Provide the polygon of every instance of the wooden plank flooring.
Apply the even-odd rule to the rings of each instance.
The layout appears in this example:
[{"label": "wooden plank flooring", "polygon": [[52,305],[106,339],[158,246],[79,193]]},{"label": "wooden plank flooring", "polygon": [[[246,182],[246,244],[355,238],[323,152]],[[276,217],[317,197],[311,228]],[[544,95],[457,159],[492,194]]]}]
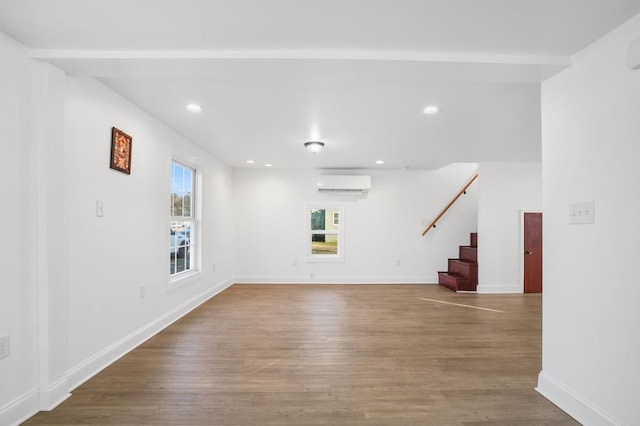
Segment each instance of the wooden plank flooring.
[{"label": "wooden plank flooring", "polygon": [[[575,425],[575,421],[534,391],[541,364],[541,295],[492,295],[456,294],[439,286],[391,285],[234,285],[109,367],[73,392],[73,396],[52,412],[39,413],[24,424],[29,425],[387,425]],[[423,300],[431,299],[503,311],[496,312]]]}]

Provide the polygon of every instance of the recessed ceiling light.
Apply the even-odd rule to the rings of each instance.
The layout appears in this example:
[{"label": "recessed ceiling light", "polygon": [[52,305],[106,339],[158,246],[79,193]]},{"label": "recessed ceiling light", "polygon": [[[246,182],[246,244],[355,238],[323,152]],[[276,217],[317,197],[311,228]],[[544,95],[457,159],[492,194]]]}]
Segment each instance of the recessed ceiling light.
[{"label": "recessed ceiling light", "polygon": [[253,164],[256,162],[253,160],[246,160],[246,163],[249,164]]},{"label": "recessed ceiling light", "polygon": [[269,163],[265,163],[264,166],[265,167],[273,167],[273,164]]},{"label": "recessed ceiling light", "polygon": [[201,112],[203,107],[197,104],[187,104],[185,107],[185,109],[191,112]]},{"label": "recessed ceiling light", "polygon": [[438,113],[439,111],[439,107],[434,105],[430,105],[432,106],[428,106],[423,109],[423,113],[427,115],[433,115]]},{"label": "recessed ceiling light", "polygon": [[377,160],[375,163],[379,165],[381,165],[385,163],[383,160]]},{"label": "recessed ceiling light", "polygon": [[323,149],[325,144],[323,142],[319,141],[311,141],[304,143],[305,148],[310,152],[315,154],[319,152]]}]

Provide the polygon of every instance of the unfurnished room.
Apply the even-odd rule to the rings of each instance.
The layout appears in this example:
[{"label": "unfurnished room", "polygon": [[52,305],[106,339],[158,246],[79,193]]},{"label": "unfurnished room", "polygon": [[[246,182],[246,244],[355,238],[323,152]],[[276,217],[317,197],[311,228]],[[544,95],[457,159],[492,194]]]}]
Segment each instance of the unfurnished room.
[{"label": "unfurnished room", "polygon": [[0,282],[0,425],[640,425],[640,287],[633,267],[640,257],[637,185],[640,175],[640,0],[328,0],[320,2],[301,0],[0,0],[0,126],[2,130]]}]

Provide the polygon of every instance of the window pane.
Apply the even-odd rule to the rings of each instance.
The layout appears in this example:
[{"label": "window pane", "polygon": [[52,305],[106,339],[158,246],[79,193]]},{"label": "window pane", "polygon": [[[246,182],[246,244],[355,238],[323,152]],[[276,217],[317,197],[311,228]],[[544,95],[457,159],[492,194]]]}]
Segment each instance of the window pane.
[{"label": "window pane", "polygon": [[183,191],[187,192],[191,189],[193,180],[192,175],[192,170],[188,168],[184,168],[184,186]]},{"label": "window pane", "polygon": [[176,259],[176,273],[184,272],[186,270],[185,267],[185,262],[184,257],[180,258],[179,255]]},{"label": "window pane", "polygon": [[180,216],[191,217],[193,210],[193,198],[194,178],[195,174],[194,170],[176,163],[172,163],[171,172],[171,216],[175,217]]},{"label": "window pane", "polygon": [[183,207],[184,205],[183,215],[186,217],[191,217],[191,211],[192,199],[191,194],[192,193],[188,192],[183,196]]},{"label": "window pane", "polygon": [[327,209],[326,212],[326,217],[327,217],[325,229],[328,230],[338,230],[339,228],[339,211],[337,210],[331,210]]},{"label": "window pane", "polygon": [[171,171],[171,192],[175,192],[175,193],[179,192],[183,190],[183,178],[182,169],[183,169],[180,165],[173,163]]},{"label": "window pane", "polygon": [[180,166],[174,163],[173,165],[172,163],[171,176],[172,177],[171,184],[171,188],[172,192],[175,192],[181,189],[181,183],[179,183],[179,176]]},{"label": "window pane", "polygon": [[312,254],[317,255],[317,254],[324,255],[338,255],[338,234],[311,234],[311,249]]},{"label": "window pane", "polygon": [[171,216],[179,216],[181,215],[177,214],[178,208],[180,204],[179,197],[177,193],[172,191],[171,196]]},{"label": "window pane", "polygon": [[190,270],[192,268],[191,263],[191,258],[192,260],[190,248],[188,251],[187,249],[186,255],[184,259],[185,263],[185,268],[186,270]]},{"label": "window pane", "polygon": [[170,255],[170,274],[172,274],[172,275],[176,273],[176,257],[174,252],[173,251]]},{"label": "window pane", "polygon": [[170,207],[172,219],[170,230],[170,238],[169,242],[170,250],[170,274],[173,275],[188,271],[195,268],[195,246],[192,238],[194,227],[194,221],[189,219],[193,217],[194,211],[194,182],[196,174],[195,170],[172,161],[171,168]]},{"label": "window pane", "polygon": [[173,196],[173,212],[172,216],[183,216],[183,195],[180,193],[174,193]]},{"label": "window pane", "polygon": [[170,230],[170,237],[169,241],[170,249],[170,258],[171,264],[169,273],[174,274],[189,270],[193,267],[192,254],[193,242],[191,238],[193,223],[189,221],[175,221],[171,223]]},{"label": "window pane", "polygon": [[311,209],[311,230],[325,230],[325,223],[326,209]]}]

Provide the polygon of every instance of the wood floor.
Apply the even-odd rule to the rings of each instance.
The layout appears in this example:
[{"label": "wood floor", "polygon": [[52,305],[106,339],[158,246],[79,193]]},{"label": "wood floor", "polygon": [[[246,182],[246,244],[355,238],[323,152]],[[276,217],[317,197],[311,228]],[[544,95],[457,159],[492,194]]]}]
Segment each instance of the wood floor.
[{"label": "wood floor", "polygon": [[[433,425],[575,425],[575,421],[534,391],[541,364],[541,295],[491,295],[457,294],[438,286],[386,285],[234,285],[75,390],[69,399],[53,411],[40,413],[27,421],[27,425]],[[435,302],[426,299],[487,308],[498,312]]]}]

